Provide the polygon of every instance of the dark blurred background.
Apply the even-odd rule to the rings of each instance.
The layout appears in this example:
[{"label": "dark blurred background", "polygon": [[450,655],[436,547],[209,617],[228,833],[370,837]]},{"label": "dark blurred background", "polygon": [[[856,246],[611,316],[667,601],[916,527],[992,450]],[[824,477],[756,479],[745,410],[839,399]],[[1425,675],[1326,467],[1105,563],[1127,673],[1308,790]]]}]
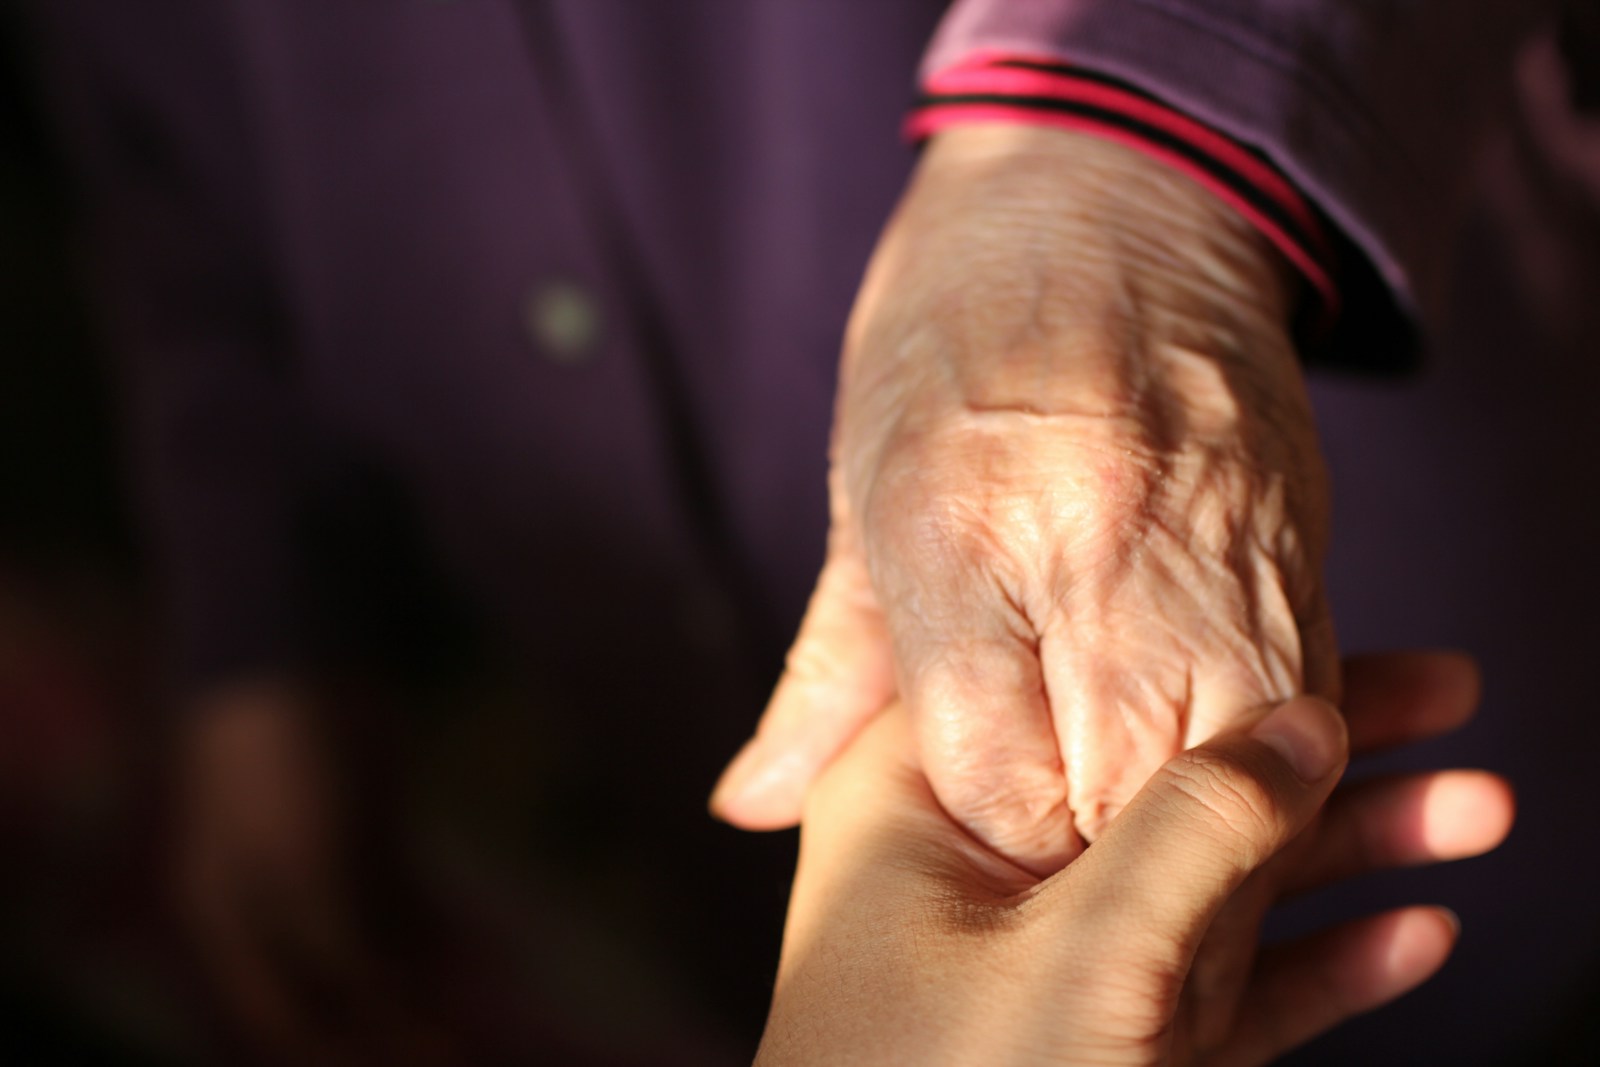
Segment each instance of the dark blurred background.
[{"label": "dark blurred background", "polygon": [[151,857],[155,794],[148,733],[138,728],[151,714],[151,691],[142,641],[144,601],[136,547],[122,498],[108,388],[71,257],[70,203],[37,105],[19,27],[8,6],[0,27],[0,394],[0,842],[6,875],[0,882],[0,1031],[15,1062],[163,1062],[192,1043],[168,940],[160,935],[150,880],[141,875]]},{"label": "dark blurred background", "polygon": [[[724,941],[675,928],[669,909],[651,909],[650,855],[627,855],[626,802],[612,810],[592,792],[594,749],[527,711],[542,695],[435,567],[399,495],[372,472],[355,472],[311,519],[317,581],[337,618],[321,619],[339,659],[331,745],[357,784],[346,791],[363,846],[356,881],[370,949],[396,982],[426,985],[431,1023],[453,1051],[435,1062],[722,1063],[746,1057],[759,1031],[776,952],[791,841],[786,834],[743,849],[733,831],[710,827],[729,857],[765,857],[745,865],[747,914],[723,913],[733,933]],[[72,186],[41,108],[39,86],[19,17],[0,5],[0,873],[0,1063],[202,1064],[260,1053],[235,1028],[182,914],[173,879],[174,711],[158,606],[128,501],[127,449],[81,266]],[[698,754],[706,790],[725,750]]]}]

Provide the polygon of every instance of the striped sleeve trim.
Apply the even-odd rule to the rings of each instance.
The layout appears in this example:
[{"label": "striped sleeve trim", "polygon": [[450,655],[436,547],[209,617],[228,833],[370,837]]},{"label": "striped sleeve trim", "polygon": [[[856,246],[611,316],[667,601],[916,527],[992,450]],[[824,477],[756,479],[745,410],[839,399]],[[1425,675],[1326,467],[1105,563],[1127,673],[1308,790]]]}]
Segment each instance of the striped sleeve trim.
[{"label": "striped sleeve trim", "polygon": [[1330,326],[1339,309],[1331,245],[1317,214],[1295,187],[1266,157],[1172,108],[1132,85],[1111,76],[1070,66],[1057,60],[992,54],[977,56],[931,75],[904,129],[908,138],[918,142],[948,127],[979,121],[1011,121],[1092,133],[1141,152],[1189,176],[1248,219],[1307,279],[1320,300],[1315,329],[1320,333]]}]

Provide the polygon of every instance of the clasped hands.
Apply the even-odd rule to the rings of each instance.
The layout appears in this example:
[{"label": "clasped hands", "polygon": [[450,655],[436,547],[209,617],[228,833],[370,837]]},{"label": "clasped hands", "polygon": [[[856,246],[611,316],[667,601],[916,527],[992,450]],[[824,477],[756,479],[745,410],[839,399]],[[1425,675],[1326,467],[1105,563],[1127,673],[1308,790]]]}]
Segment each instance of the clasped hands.
[{"label": "clasped hands", "polygon": [[998,125],[958,128],[935,138],[874,256],[845,336],[830,479],[832,522],[827,559],[785,671],[754,737],[725,773],[712,807],[736,826],[807,826],[780,981],[762,1057],[775,1062],[1078,1062],[1261,1061],[1350,1013],[1392,998],[1439,966],[1453,939],[1450,921],[1434,910],[1399,911],[1257,958],[1259,918],[1278,896],[1375,866],[1467,856],[1494,846],[1510,825],[1509,791],[1489,775],[1421,776],[1354,789],[1316,818],[1346,758],[1341,721],[1324,700],[1343,705],[1356,749],[1429,735],[1471,713],[1473,676],[1458,659],[1375,660],[1352,670],[1345,695],[1320,578],[1328,509],[1325,474],[1288,326],[1298,289],[1294,275],[1251,227],[1203,190],[1130,150],[1066,132]]},{"label": "clasped hands", "polygon": [[1043,875],[1072,860],[1162,763],[1260,708],[1301,691],[1337,698],[1337,656],[1319,581],[1328,496],[1307,399],[1287,328],[1296,285],[1291,271],[1244,220],[1185,178],[1118,146],[1053,130],[988,125],[952,130],[934,140],[872,260],[846,334],[833,443],[829,553],[789,660],[755,737],[727,770],[712,803],[721,816],[748,829],[793,825],[811,780],[896,696],[906,704],[923,768],[949,814],[1000,853]]},{"label": "clasped hands", "polygon": [[1376,869],[1467,857],[1496,846],[1511,826],[1511,797],[1504,783],[1486,772],[1454,771],[1379,778],[1334,789],[1349,755],[1441,733],[1470,717],[1477,693],[1470,662],[1447,654],[1413,654],[1351,660],[1345,716],[1316,697],[1294,697],[1246,728],[1225,734],[1165,764],[1083,855],[1043,880],[970,837],[940,808],[912,751],[908,716],[898,707],[880,715],[814,785],[806,802],[800,856],[774,1001],[756,1065],[1076,1065],[1263,1064],[1352,1015],[1389,1002],[1432,975],[1454,947],[1456,920],[1443,908],[1406,907],[1352,921],[1297,941],[1260,948],[1258,930],[1268,908],[1281,899]]}]

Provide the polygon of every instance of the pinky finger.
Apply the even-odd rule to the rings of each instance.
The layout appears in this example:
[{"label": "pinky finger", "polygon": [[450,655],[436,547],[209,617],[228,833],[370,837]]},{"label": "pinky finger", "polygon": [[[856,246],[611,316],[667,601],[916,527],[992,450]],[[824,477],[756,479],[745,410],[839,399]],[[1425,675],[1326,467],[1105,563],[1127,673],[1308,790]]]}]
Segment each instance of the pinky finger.
[{"label": "pinky finger", "polygon": [[1439,907],[1421,906],[1400,909],[1348,922],[1297,941],[1264,950],[1241,1002],[1236,1030],[1207,1062],[1239,1067],[1264,1064],[1354,1016],[1388,1004],[1432,977],[1450,954],[1459,930],[1454,914]]}]

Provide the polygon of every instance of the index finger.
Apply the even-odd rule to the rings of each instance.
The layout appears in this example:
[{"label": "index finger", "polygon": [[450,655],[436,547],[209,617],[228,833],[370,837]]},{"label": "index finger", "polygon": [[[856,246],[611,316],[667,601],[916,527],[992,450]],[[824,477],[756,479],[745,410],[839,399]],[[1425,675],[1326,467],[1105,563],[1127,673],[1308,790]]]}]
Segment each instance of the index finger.
[{"label": "index finger", "polygon": [[1466,654],[1450,651],[1414,651],[1350,656],[1344,660],[1344,706],[1353,754],[1369,753],[1444,734],[1468,722],[1476,710],[1481,689],[1480,675],[1476,663]]}]

